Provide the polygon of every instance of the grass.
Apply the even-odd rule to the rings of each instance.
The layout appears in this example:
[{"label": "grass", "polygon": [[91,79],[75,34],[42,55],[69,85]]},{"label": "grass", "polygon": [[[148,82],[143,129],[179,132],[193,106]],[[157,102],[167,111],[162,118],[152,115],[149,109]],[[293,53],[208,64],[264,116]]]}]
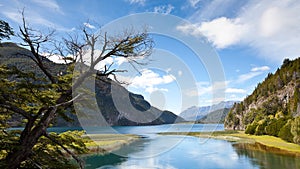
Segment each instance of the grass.
[{"label": "grass", "polygon": [[218,139],[241,143],[258,143],[266,146],[272,148],[278,149],[282,151],[282,154],[285,154],[285,152],[289,154],[294,154],[292,155],[300,156],[300,145],[292,143],[287,142],[279,138],[271,136],[265,135],[259,136],[246,134],[242,131],[235,131],[230,130],[226,131],[206,132],[172,132],[160,133],[158,134],[167,135],[186,135],[200,137]]},{"label": "grass", "polygon": [[127,145],[139,139],[140,137],[136,135],[128,134],[88,134],[90,135],[85,135],[83,136],[86,140],[85,144],[89,150],[89,153],[106,153],[117,150],[118,149],[125,145]]},{"label": "grass", "polygon": [[286,150],[287,151],[296,153],[300,155],[300,145],[292,143],[287,142],[277,137],[265,135],[259,136],[246,134],[242,132],[238,132],[240,133],[233,134],[231,135],[236,137],[243,138],[252,139],[261,144],[265,145],[269,147],[273,147],[278,148],[282,150]]}]

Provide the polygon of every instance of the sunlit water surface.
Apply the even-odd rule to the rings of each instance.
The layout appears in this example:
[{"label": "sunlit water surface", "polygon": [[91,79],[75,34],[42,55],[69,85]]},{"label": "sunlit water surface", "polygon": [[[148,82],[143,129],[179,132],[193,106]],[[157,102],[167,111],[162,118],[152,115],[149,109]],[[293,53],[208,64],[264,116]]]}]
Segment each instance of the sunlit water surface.
[{"label": "sunlit water surface", "polygon": [[[223,125],[209,124],[177,124],[173,125],[145,126],[133,126],[106,128],[93,127],[86,129],[88,133],[127,133],[140,135],[145,137],[138,141],[124,147],[119,150],[109,154],[103,155],[98,154],[86,156],[84,157],[86,168],[91,169],[98,168],[105,169],[103,168],[150,169],[235,169],[300,169],[300,158],[286,155],[282,155],[256,150],[251,150],[247,149],[247,146],[233,143],[227,141],[194,137],[190,136],[169,136],[155,134],[161,132],[186,132],[191,131],[196,132],[224,130]],[[54,129],[59,130],[64,131],[63,127]]]}]

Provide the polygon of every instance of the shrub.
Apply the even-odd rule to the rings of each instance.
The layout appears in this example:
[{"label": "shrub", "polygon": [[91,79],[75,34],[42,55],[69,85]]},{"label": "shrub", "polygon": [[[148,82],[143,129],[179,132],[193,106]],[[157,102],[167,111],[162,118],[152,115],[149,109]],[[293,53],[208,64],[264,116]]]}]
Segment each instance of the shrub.
[{"label": "shrub", "polygon": [[293,139],[294,143],[299,144],[300,144],[300,116],[298,117],[296,117],[291,124],[291,132],[293,135]]},{"label": "shrub", "polygon": [[267,121],[264,119],[259,121],[257,126],[255,130],[255,133],[253,134],[258,135],[264,135],[265,133],[265,128],[267,125]]},{"label": "shrub", "polygon": [[291,126],[292,120],[288,120],[288,121],[280,130],[278,134],[279,137],[284,140],[289,142],[293,142],[293,137],[294,137],[292,133],[291,132]]},{"label": "shrub", "polygon": [[271,120],[271,122],[265,127],[265,131],[267,135],[275,136],[277,137],[280,130],[286,123],[286,120],[283,118],[281,118],[277,120],[275,119]]},{"label": "shrub", "polygon": [[245,132],[247,134],[254,134],[257,126],[258,124],[258,123],[254,121],[254,122],[248,125],[247,126]]}]

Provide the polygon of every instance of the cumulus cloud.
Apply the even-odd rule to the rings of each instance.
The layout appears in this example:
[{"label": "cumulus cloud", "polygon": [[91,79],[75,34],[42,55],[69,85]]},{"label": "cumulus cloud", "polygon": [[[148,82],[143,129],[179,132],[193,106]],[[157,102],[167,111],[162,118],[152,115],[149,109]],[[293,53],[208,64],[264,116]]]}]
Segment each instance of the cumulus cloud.
[{"label": "cumulus cloud", "polygon": [[243,25],[239,23],[239,19],[229,19],[225,17],[223,17],[207,22],[203,22],[199,24],[192,24],[180,25],[176,28],[179,30],[186,33],[189,33],[195,36],[205,36],[215,47],[220,48],[225,48],[240,41],[242,36],[245,34],[247,28]]},{"label": "cumulus cloud", "polygon": [[[204,36],[215,46],[220,49],[235,45],[247,45],[259,51],[260,55],[274,61],[281,62],[285,57],[294,58],[299,57],[300,53],[299,45],[300,41],[299,34],[300,36],[300,1],[292,0],[288,1],[274,0],[267,0],[263,1],[257,0],[250,1],[245,5],[240,8],[240,10],[235,17],[231,18],[223,16],[204,21],[203,20],[199,22],[187,25],[181,25],[177,27],[177,29],[195,36]],[[199,15],[199,11],[195,13]]]},{"label": "cumulus cloud", "polygon": [[161,88],[156,87],[156,86],[161,85],[168,84],[176,80],[176,79],[174,76],[170,75],[161,75],[149,69],[145,69],[141,71],[141,75],[139,76],[137,76],[132,79],[132,83],[130,85],[131,87],[145,89],[146,92],[150,93],[154,91],[160,90],[161,91],[168,91],[167,89]]},{"label": "cumulus cloud", "polygon": [[168,5],[158,6],[154,7],[154,12],[157,13],[166,14],[166,15],[171,13],[174,8],[175,7],[169,4]]}]

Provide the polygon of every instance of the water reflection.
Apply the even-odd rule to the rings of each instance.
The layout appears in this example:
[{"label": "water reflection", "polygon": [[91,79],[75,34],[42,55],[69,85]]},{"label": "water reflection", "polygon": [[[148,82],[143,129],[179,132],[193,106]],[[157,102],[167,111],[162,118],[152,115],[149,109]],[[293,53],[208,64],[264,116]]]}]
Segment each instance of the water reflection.
[{"label": "water reflection", "polygon": [[[122,148],[122,149],[118,151],[124,151],[128,154],[128,158],[123,158],[119,156],[121,161],[112,161],[112,163],[103,165],[100,159],[91,160],[86,162],[90,168],[96,168],[102,165],[103,168],[111,168],[128,169],[137,168],[174,169],[186,169],[184,168],[193,169],[197,169],[201,168],[210,169],[241,169],[239,168],[247,169],[260,168],[258,167],[253,167],[252,163],[250,163],[248,159],[243,159],[241,160],[229,142],[221,140],[215,140],[211,139],[204,143],[203,144],[203,140],[195,137],[186,137],[182,142],[172,149],[168,151],[158,154],[155,153],[160,150],[162,146],[166,145],[173,139],[177,139],[177,137],[183,137],[181,136],[165,136],[158,139],[156,138],[155,140],[151,139],[145,142],[140,142],[127,147]],[[96,165],[94,164],[99,163]]]},{"label": "water reflection", "polygon": [[102,167],[106,166],[107,169],[109,165],[112,169],[113,167],[114,166],[120,164],[128,159],[125,157],[119,156],[114,154],[100,155],[96,154],[94,155],[88,156],[84,158],[83,158],[85,162],[86,165],[85,166],[86,169],[93,169]]},{"label": "water reflection", "polygon": [[[130,169],[136,168],[139,169],[147,168],[164,169],[202,169],[200,168],[211,169],[293,169],[300,168],[300,161],[299,157],[296,157],[267,152],[267,151],[271,151],[265,147],[260,145],[242,144],[235,144],[222,140],[207,139],[188,136],[163,136],[155,134],[155,133],[164,131],[170,127],[166,125],[160,126],[134,127],[115,127],[116,130],[121,133],[132,133],[142,135],[146,137],[134,143],[124,147],[112,154],[104,155],[94,155],[85,157],[85,161],[88,169],[100,168],[103,169],[107,168]],[[182,131],[191,127],[184,124],[180,124],[173,129]],[[192,127],[192,131],[203,130],[203,125],[196,125]],[[208,127],[212,128],[216,126],[208,125]],[[98,127],[95,131],[99,131]],[[169,149],[170,145],[174,145]]]},{"label": "water reflection", "polygon": [[248,158],[250,161],[254,166],[258,166],[262,169],[284,169],[282,168],[291,169],[296,169],[300,168],[300,158],[298,157],[292,156],[291,154],[281,155],[283,154],[278,154],[279,150],[275,148],[270,148],[258,143],[254,144],[233,144],[233,147],[237,153],[240,159],[241,158]]}]

